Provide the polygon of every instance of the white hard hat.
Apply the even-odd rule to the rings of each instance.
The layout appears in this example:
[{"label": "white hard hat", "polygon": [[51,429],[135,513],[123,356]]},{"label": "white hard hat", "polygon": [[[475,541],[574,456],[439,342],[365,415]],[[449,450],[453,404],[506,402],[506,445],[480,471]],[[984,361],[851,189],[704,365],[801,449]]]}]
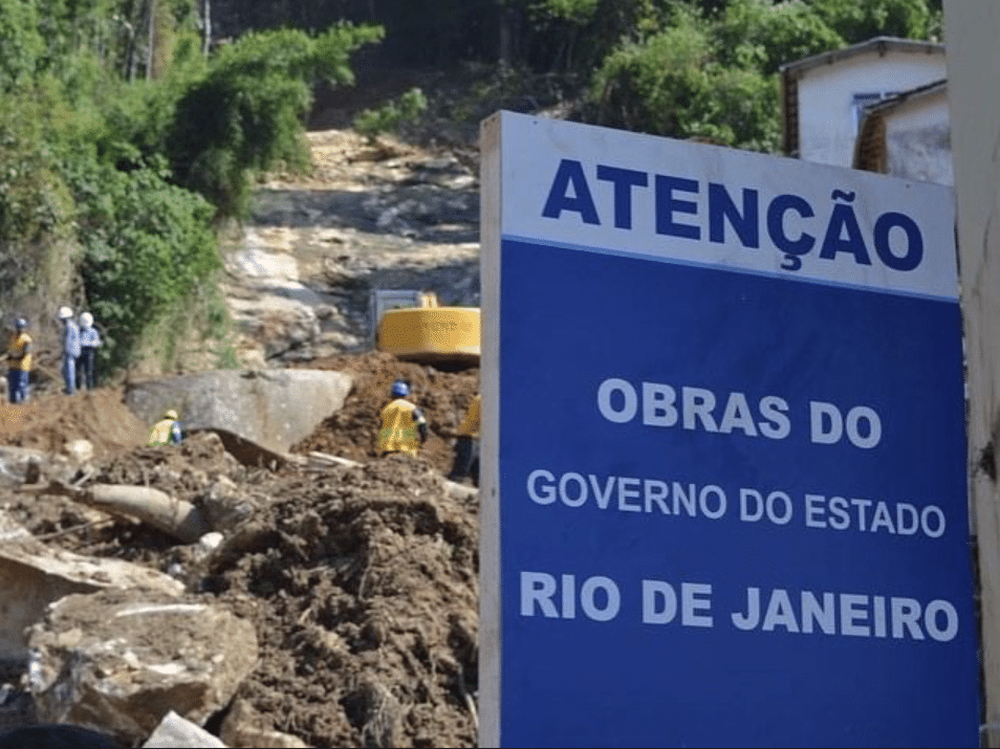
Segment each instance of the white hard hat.
[{"label": "white hard hat", "polygon": [[92,326],[93,322],[93,317],[91,313],[87,312],[83,312],[80,316],[80,322],[84,327],[88,327]]},{"label": "white hard hat", "polygon": [[72,309],[67,306],[61,306],[58,312],[58,318],[62,320],[65,319],[71,318],[73,315]]}]

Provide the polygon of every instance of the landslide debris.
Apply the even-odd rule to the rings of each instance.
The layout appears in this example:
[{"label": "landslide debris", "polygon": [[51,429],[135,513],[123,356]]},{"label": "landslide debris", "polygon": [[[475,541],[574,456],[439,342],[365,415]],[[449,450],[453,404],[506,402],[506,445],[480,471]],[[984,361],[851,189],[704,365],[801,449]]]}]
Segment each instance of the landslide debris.
[{"label": "landslide debris", "polygon": [[[344,369],[356,375],[355,386],[342,408],[292,451],[301,458],[273,469],[242,465],[212,432],[196,434],[175,448],[143,446],[146,427],[132,418],[116,389],[40,399],[0,422],[6,442],[60,451],[71,438],[94,441],[94,459],[80,469],[83,482],[149,486],[205,509],[222,492],[242,513],[214,553],[196,544],[186,545],[144,524],[107,516],[62,497],[0,489],[0,506],[49,544],[82,554],[127,559],[181,578],[192,595],[225,606],[253,623],[259,643],[259,663],[239,688],[237,696],[268,727],[297,737],[310,746],[473,746],[476,742],[478,554],[478,500],[474,494],[449,497],[444,478],[451,461],[451,441],[438,433],[455,427],[478,384],[478,370],[442,372],[376,352],[310,362],[311,367]],[[427,411],[432,434],[422,455],[374,457],[376,413],[387,400],[388,386],[399,376],[413,383],[414,399]],[[354,467],[308,461],[312,449],[359,461]]]}]

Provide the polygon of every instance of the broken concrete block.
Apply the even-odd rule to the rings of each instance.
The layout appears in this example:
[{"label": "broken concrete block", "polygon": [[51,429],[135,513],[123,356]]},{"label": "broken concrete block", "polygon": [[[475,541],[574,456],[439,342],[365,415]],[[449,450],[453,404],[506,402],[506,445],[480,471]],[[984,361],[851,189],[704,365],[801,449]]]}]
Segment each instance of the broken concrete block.
[{"label": "broken concrete block", "polygon": [[85,557],[61,549],[51,548],[34,539],[29,532],[0,510],[0,632],[0,664],[24,664],[29,656],[25,629],[40,620],[49,604],[71,593],[88,593],[111,587],[136,590],[154,590],[172,596],[184,593],[183,584],[157,571],[119,559]]},{"label": "broken concrete block", "polygon": [[226,745],[218,738],[202,728],[170,711],[163,719],[160,724],[146,742],[142,745],[143,749],[226,749]]},{"label": "broken concrete block", "polygon": [[132,591],[105,590],[89,595],[70,595],[50,606],[43,621],[30,628],[28,640],[31,651],[28,681],[40,720],[96,726],[109,731],[129,745],[136,745],[152,734],[170,710],[199,725],[230,702],[241,682],[257,664],[258,648],[254,625],[225,609],[191,597],[174,597],[151,593],[139,595]]}]

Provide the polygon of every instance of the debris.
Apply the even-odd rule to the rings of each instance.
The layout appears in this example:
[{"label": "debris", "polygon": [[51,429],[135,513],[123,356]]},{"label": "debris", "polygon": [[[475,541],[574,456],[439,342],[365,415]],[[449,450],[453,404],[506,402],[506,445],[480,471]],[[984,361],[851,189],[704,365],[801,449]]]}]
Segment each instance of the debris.
[{"label": "debris", "polygon": [[274,730],[266,719],[244,699],[236,697],[223,722],[220,734],[226,745],[232,747],[271,747],[275,749],[308,749],[308,745],[293,735]]},{"label": "debris", "polygon": [[163,719],[160,724],[146,742],[142,745],[143,749],[225,749],[226,744],[209,732],[171,711]]},{"label": "debris", "polygon": [[29,629],[31,657],[28,680],[40,721],[68,722],[102,728],[130,746],[147,739],[170,711],[200,725],[229,703],[240,684],[257,664],[258,646],[253,623],[232,614],[227,607],[194,597],[177,597],[118,590],[105,590],[87,595],[71,594],[49,607],[43,620]]},{"label": "debris", "polygon": [[135,518],[171,535],[185,543],[195,543],[204,535],[212,530],[192,503],[176,498],[156,489],[148,487],[99,484],[92,484],[82,489],[69,486],[61,482],[50,482],[47,492],[66,496],[89,507],[120,517]]},{"label": "debris", "polygon": [[0,510],[0,532],[3,541],[0,545],[0,613],[0,661],[12,664],[26,662],[28,655],[25,628],[37,622],[43,615],[48,605],[71,593],[94,592],[111,586],[136,591],[153,590],[172,595],[180,595],[184,589],[182,584],[157,571],[119,559],[85,557],[63,550],[51,548],[39,542],[21,527],[21,534],[10,531],[18,525]]}]

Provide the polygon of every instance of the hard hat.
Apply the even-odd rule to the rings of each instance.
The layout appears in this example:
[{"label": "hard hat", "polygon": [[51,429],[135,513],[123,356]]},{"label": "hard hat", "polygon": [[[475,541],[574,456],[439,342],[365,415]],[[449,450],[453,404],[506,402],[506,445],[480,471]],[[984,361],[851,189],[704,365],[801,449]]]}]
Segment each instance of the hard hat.
[{"label": "hard hat", "polygon": [[80,320],[81,324],[85,327],[89,327],[93,325],[93,318],[92,314],[88,312],[85,312],[80,315]]},{"label": "hard hat", "polygon": [[72,317],[73,313],[71,309],[67,306],[61,306],[58,312],[58,317],[61,321]]},{"label": "hard hat", "polygon": [[400,398],[405,397],[409,394],[409,384],[402,380],[397,380],[392,384],[391,391],[392,396]]},{"label": "hard hat", "polygon": [[15,329],[20,330],[26,329],[28,325],[28,321],[23,317],[18,317],[15,321]]},{"label": "hard hat", "polygon": [[168,409],[164,414],[164,418],[176,420],[179,418],[177,411],[173,409]]}]

